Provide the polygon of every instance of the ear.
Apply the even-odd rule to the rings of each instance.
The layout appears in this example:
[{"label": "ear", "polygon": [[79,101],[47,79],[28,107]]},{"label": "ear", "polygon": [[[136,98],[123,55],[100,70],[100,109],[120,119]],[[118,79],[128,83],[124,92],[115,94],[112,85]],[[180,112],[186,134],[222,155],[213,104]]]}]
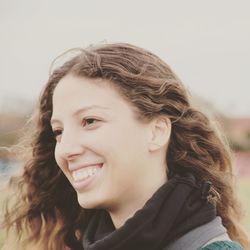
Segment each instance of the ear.
[{"label": "ear", "polygon": [[151,122],[151,137],[149,143],[149,151],[153,151],[157,150],[166,146],[167,147],[170,138],[171,132],[171,122],[169,118],[165,116],[161,116],[159,117],[158,117]]}]

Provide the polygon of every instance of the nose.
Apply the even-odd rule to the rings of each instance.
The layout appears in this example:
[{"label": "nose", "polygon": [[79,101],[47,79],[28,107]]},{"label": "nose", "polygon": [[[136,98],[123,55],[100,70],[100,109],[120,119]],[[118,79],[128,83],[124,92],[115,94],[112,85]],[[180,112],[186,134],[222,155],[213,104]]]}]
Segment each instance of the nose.
[{"label": "nose", "polygon": [[79,136],[74,136],[74,134],[73,133],[67,134],[64,131],[62,135],[61,134],[61,139],[59,143],[57,143],[57,145],[56,152],[59,157],[69,161],[74,159],[76,158],[84,152],[83,146],[79,141]]}]

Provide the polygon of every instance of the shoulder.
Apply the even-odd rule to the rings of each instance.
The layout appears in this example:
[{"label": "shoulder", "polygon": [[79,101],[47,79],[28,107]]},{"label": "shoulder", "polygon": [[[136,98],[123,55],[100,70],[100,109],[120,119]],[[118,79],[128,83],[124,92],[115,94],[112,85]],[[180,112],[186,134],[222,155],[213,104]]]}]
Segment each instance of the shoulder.
[{"label": "shoulder", "polygon": [[238,243],[234,241],[216,241],[210,244],[205,246],[206,247],[199,248],[199,250],[244,250],[244,248]]}]

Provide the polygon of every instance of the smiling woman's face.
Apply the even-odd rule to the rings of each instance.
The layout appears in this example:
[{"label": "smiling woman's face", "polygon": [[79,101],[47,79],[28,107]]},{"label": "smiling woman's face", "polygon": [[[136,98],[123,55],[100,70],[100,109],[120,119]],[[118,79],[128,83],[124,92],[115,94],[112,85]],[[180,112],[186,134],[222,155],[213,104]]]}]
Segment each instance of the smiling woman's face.
[{"label": "smiling woman's face", "polygon": [[76,191],[80,205],[85,208],[107,208],[111,209],[120,206],[124,201],[128,202],[142,194],[143,190],[153,177],[155,170],[150,161],[150,154],[148,148],[148,144],[151,134],[150,125],[141,123],[136,120],[131,106],[121,97],[117,91],[110,87],[110,83],[100,79],[90,79],[68,75],[58,82],[53,95],[53,112],[51,122],[54,133],[57,141],[55,149],[55,158],[57,163]]}]

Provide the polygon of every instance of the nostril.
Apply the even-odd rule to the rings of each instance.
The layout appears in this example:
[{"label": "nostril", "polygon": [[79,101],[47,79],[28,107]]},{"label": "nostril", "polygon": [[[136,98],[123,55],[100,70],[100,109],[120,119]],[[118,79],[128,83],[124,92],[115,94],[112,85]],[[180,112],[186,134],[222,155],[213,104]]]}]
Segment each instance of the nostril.
[{"label": "nostril", "polygon": [[82,147],[78,146],[73,146],[62,144],[64,145],[60,144],[62,145],[58,145],[55,152],[56,152],[57,155],[65,159],[66,160],[72,160],[76,158],[83,153],[83,151]]},{"label": "nostril", "polygon": [[72,154],[67,154],[65,158],[70,161],[71,160],[75,159],[79,154],[80,153],[70,153]]}]

